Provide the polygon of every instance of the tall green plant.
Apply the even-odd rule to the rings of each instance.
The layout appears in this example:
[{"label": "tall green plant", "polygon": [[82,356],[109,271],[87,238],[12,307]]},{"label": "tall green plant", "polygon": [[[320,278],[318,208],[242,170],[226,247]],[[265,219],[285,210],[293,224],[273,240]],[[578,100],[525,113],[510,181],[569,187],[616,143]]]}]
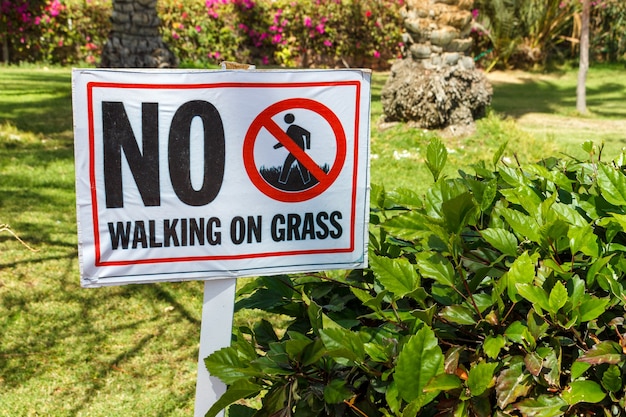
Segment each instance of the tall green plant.
[{"label": "tall green plant", "polygon": [[539,416],[544,417],[592,415],[624,416],[626,407],[625,385],[626,351],[625,323],[626,291],[621,279],[626,273],[626,182],[624,154],[610,164],[600,161],[601,148],[585,143],[588,160],[550,158],[527,166],[508,165],[499,161],[506,147],[502,145],[490,163],[481,163],[453,178],[440,177],[447,153],[442,143],[435,139],[425,156],[435,181],[423,197],[405,189],[391,192],[372,186],[369,269],[259,279],[241,290],[237,309],[257,309],[290,317],[286,328],[278,329],[266,319],[237,330],[233,345],[206,358],[207,369],[228,384],[228,390],[207,415],[241,399],[260,395],[262,407],[255,411],[238,405],[230,415],[279,416]]},{"label": "tall green plant", "polygon": [[580,7],[577,1],[559,0],[479,0],[475,3],[478,11],[478,21],[483,28],[484,33],[487,34],[494,52],[490,68],[497,65],[505,67],[527,67],[536,64],[545,64],[548,59],[558,57],[562,50],[557,47],[562,43],[573,39],[574,17]]}]

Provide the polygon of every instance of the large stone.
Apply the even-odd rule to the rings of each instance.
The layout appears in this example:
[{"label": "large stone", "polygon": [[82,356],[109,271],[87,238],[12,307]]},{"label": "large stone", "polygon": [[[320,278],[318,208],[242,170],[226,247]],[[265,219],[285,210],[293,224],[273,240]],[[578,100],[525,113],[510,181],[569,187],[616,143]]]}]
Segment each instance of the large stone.
[{"label": "large stone", "polygon": [[445,47],[451,43],[455,39],[459,36],[459,32],[455,29],[451,27],[443,27],[432,31],[430,35],[430,42],[435,45]]},{"label": "large stone", "polygon": [[470,38],[461,39],[459,38],[460,39],[455,39],[451,41],[449,45],[446,46],[447,51],[452,52],[464,52],[468,51],[471,47],[474,41]]},{"label": "large stone", "polygon": [[411,55],[414,59],[418,60],[427,59],[431,57],[431,53],[432,51],[430,46],[425,44],[413,44],[410,48]]},{"label": "large stone", "polygon": [[405,28],[403,58],[393,65],[391,74],[382,92],[382,100],[386,121],[403,121],[427,129],[449,129],[455,132],[466,132],[472,129],[463,129],[451,128],[457,126],[474,126],[474,119],[484,116],[487,108],[491,104],[492,89],[486,78],[475,66],[474,60],[465,54],[472,47],[472,40],[470,36],[472,0],[406,0],[402,13]]},{"label": "large stone", "polygon": [[442,129],[452,126],[461,126],[472,125],[474,120],[484,116],[488,107],[491,103],[492,88],[483,73],[474,69],[466,69],[463,65],[445,66],[434,68],[427,68],[419,63],[410,59],[404,59],[396,62],[392,68],[391,74],[382,91],[381,98],[386,122],[396,121],[411,122],[421,128],[430,129]]}]

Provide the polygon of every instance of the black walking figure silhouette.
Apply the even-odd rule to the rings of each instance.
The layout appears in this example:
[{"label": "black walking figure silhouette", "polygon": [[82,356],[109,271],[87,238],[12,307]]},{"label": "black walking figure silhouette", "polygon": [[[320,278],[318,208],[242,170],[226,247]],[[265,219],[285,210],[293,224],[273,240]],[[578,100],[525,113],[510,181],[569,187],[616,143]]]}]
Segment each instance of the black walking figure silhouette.
[{"label": "black walking figure silhouette", "polygon": [[[292,113],[285,114],[284,121],[290,125],[285,133],[295,142],[295,144],[303,150],[310,149],[311,145],[310,140],[310,132],[300,126],[293,124],[295,117]],[[288,180],[292,167],[295,162],[300,174],[303,184],[308,184],[311,180],[311,176],[309,170],[290,152],[286,158],[280,174],[279,181],[282,184],[286,184]],[[280,142],[273,146],[272,148],[277,149],[284,146]]]}]

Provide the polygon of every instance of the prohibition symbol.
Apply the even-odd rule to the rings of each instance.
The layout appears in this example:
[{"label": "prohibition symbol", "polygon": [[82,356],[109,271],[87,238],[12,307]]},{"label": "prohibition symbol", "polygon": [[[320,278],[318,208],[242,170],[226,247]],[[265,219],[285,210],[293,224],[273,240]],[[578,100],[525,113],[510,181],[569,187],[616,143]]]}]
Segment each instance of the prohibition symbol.
[{"label": "prohibition symbol", "polygon": [[[243,147],[243,160],[246,171],[253,184],[268,197],[283,202],[302,202],[318,196],[330,187],[340,174],[346,158],[346,136],[339,119],[328,107],[314,100],[301,98],[294,98],[281,101],[270,106],[264,110],[254,119],[245,136]],[[317,137],[307,130],[316,126],[304,126],[306,122],[295,118],[290,111],[298,109],[316,113],[328,124],[333,132],[336,150],[334,161],[316,161],[305,151],[311,147],[311,142],[319,143],[330,139]],[[266,129],[277,142],[273,149],[284,147],[289,153],[286,159],[278,164],[282,167],[276,174],[278,181],[272,181],[262,174],[263,167],[259,167],[255,158],[254,149],[262,129]],[[283,120],[290,125],[286,131],[274,120],[282,119],[276,115],[288,111]],[[287,181],[294,176],[299,182],[297,187],[287,187]],[[319,163],[326,163],[325,170]]]}]

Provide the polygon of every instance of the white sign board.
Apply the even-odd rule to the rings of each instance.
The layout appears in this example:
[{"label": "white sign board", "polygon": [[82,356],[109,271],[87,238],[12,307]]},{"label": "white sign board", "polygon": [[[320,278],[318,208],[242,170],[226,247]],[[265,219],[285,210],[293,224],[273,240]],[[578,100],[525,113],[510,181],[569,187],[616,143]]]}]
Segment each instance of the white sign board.
[{"label": "white sign board", "polygon": [[81,284],[86,287],[134,283],[218,278],[366,267],[367,241],[369,165],[370,72],[361,70],[235,71],[161,70],[73,70],[73,90],[77,203]]}]

